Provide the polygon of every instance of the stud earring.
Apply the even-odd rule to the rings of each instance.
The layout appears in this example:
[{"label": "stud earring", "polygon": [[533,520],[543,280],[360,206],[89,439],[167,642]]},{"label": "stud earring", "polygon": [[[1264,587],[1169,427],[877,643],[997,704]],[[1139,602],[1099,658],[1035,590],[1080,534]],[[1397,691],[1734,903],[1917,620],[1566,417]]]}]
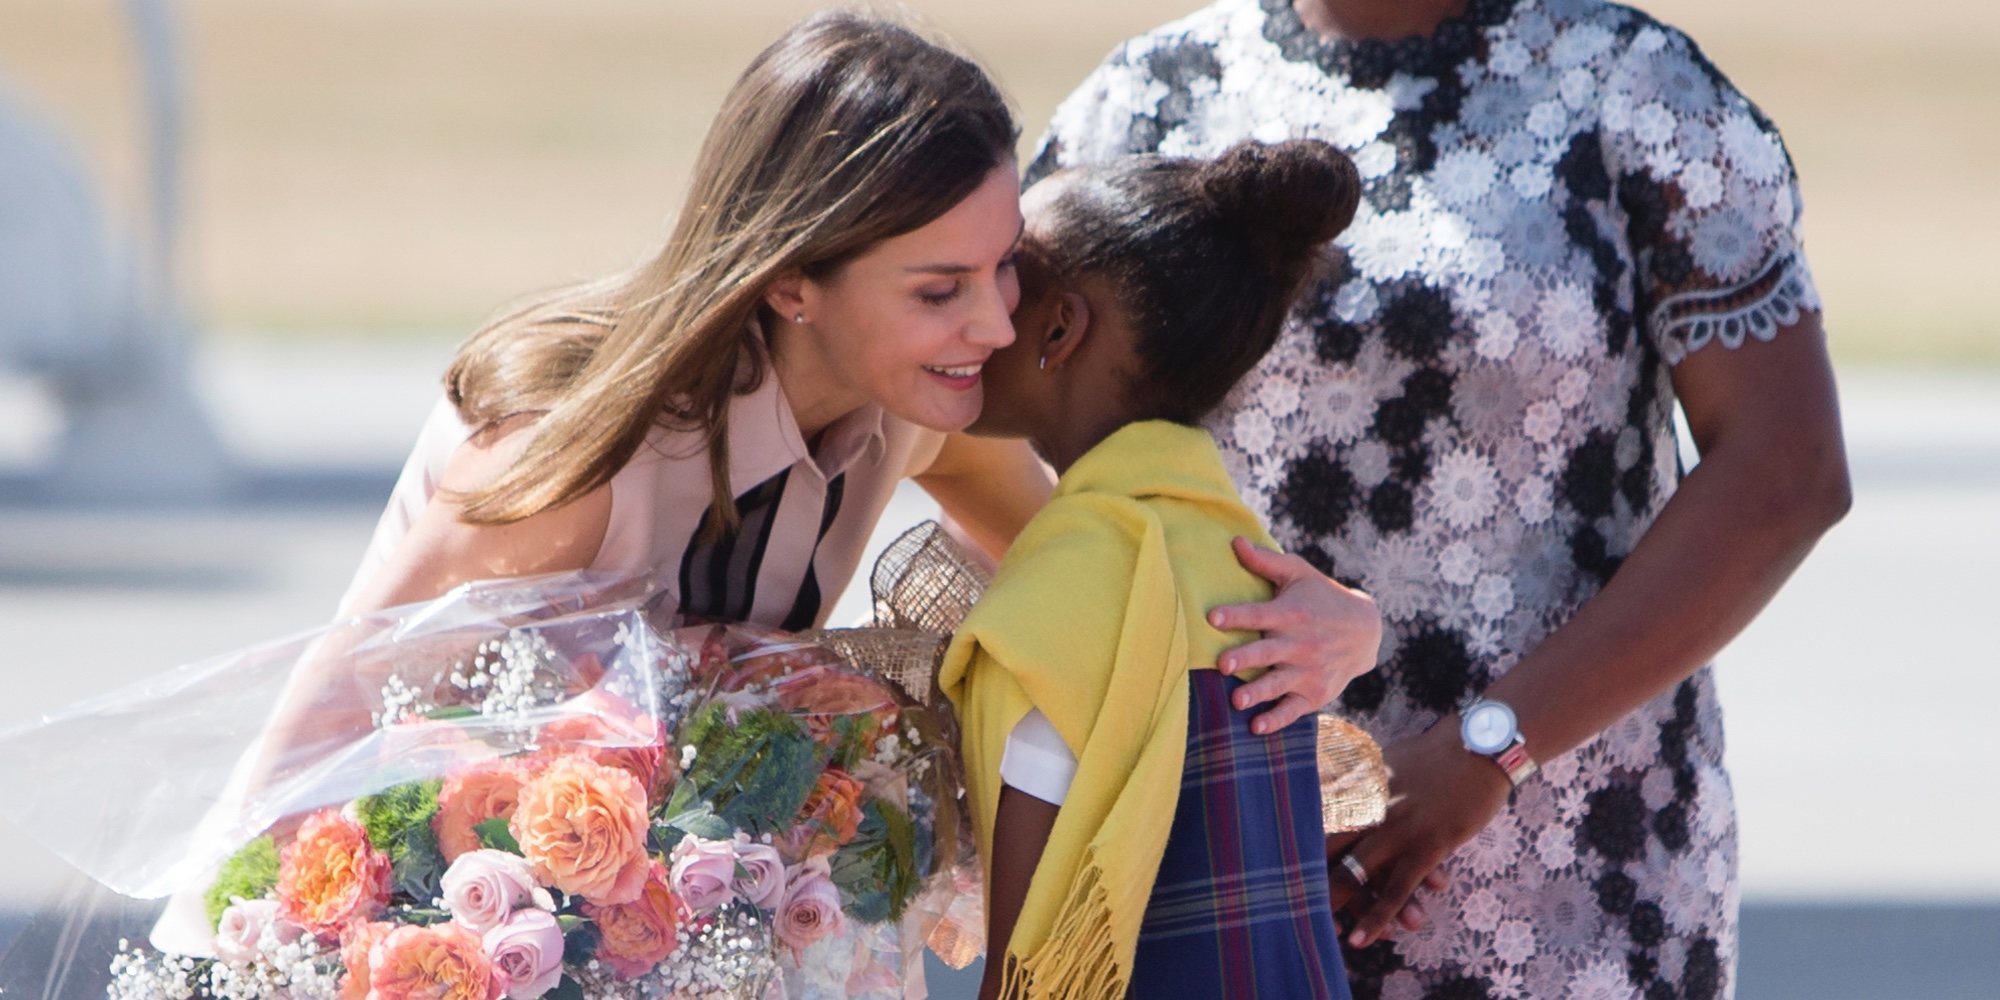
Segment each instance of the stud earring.
[{"label": "stud earring", "polygon": [[1038,369],[1046,371],[1048,367],[1048,358],[1046,355],[1042,355],[1038,361]]},{"label": "stud earring", "polygon": [[794,314],[794,323],[802,325],[805,323],[804,313],[800,312]]}]

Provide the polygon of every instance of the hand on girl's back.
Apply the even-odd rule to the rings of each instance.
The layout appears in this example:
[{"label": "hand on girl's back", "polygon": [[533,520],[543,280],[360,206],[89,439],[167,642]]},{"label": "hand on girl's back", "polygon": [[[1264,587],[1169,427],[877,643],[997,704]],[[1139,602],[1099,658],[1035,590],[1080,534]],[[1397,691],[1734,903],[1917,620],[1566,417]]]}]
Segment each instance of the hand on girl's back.
[{"label": "hand on girl's back", "polygon": [[1251,723],[1254,733],[1271,734],[1332,703],[1353,679],[1375,668],[1382,631],[1381,615],[1369,595],[1328,578],[1298,556],[1262,549],[1239,537],[1233,543],[1238,562],[1277,587],[1271,601],[1214,608],[1208,616],[1213,627],[1261,631],[1265,636],[1226,652],[1217,666],[1225,675],[1265,666],[1271,669],[1235,692],[1234,705],[1241,710],[1276,701]]}]

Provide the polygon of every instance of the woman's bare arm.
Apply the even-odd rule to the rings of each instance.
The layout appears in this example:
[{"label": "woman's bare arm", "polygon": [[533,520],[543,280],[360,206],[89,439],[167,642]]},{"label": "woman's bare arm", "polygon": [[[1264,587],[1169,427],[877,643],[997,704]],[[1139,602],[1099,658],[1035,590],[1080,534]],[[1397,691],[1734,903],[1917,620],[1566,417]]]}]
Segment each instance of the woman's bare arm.
[{"label": "woman's bare arm", "polygon": [[1052,495],[1055,479],[1051,470],[1034,453],[1025,440],[978,437],[957,433],[948,435],[931,465],[913,477],[939,504],[945,515],[991,559],[997,561],[1014,539]]},{"label": "woman's bare arm", "polygon": [[[441,490],[431,498],[409,531],[341,611],[344,617],[438,597],[464,582],[586,568],[594,560],[609,522],[610,488],[604,486],[571,503],[507,525],[475,525],[462,522],[458,497],[500,475],[515,459],[530,437],[519,422],[479,433],[454,453],[441,477]],[[366,735],[374,726],[368,692],[379,691],[383,678],[358,676],[343,628],[338,627],[297,664],[265,728],[256,758],[244,772],[249,790],[277,784],[321,754]]]},{"label": "woman's bare arm", "polygon": [[[1827,529],[1843,517],[1852,502],[1834,385],[1819,315],[1812,312],[1767,343],[1751,342],[1734,351],[1713,347],[1690,356],[1673,371],[1674,383],[1702,458],[1602,590],[1485,692],[1515,708],[1529,754],[1542,761],[1572,750],[1698,670],[1756,617]],[[1350,850],[1368,873],[1367,892],[1357,894],[1351,881],[1335,878],[1334,904],[1363,910],[1353,935],[1362,942],[1384,935],[1409,892],[1449,853],[1484,827],[1506,799],[1508,784],[1498,767],[1463,750],[1454,713],[1424,733],[1387,747],[1394,803],[1383,825],[1359,835],[1329,838],[1329,855]]]}]

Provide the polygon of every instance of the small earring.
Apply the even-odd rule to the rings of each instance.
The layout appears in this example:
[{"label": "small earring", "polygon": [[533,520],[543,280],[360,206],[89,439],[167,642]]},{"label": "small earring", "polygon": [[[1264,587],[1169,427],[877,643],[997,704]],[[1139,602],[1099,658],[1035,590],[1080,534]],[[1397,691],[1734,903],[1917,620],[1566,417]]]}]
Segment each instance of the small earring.
[{"label": "small earring", "polygon": [[793,320],[795,324],[803,325],[805,322],[805,318],[803,312],[795,313]]},{"label": "small earring", "polygon": [[1048,366],[1048,358],[1046,355],[1042,355],[1038,361],[1038,370],[1047,370]]}]

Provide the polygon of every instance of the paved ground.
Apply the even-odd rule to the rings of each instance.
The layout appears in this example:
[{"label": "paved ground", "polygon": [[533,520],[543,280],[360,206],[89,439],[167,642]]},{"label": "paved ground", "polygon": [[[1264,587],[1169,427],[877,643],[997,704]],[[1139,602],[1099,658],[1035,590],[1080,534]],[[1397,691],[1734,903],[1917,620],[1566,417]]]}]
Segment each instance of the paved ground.
[{"label": "paved ground", "polygon": [[[2000,752],[1988,718],[2000,695],[1992,628],[2000,598],[1992,568],[2000,563],[2000,372],[1858,371],[1843,379],[1859,503],[1762,619],[1724,655],[1721,675],[1744,838],[1744,997],[2000,997],[2000,854],[1991,844],[2000,823]],[[245,470],[241,499],[219,507],[167,509],[54,507],[32,501],[32,467],[51,442],[57,421],[32,386],[0,380],[0,642],[11,684],[0,704],[0,727],[185,661],[313,625],[330,611],[370,530],[378,503],[433,393],[431,378],[449,347],[427,343],[412,347],[232,346],[213,353],[200,370],[206,403]],[[56,865],[10,830],[0,827],[0,909],[33,908]],[[899,522],[923,516],[923,499],[913,495],[891,512]]]}]

